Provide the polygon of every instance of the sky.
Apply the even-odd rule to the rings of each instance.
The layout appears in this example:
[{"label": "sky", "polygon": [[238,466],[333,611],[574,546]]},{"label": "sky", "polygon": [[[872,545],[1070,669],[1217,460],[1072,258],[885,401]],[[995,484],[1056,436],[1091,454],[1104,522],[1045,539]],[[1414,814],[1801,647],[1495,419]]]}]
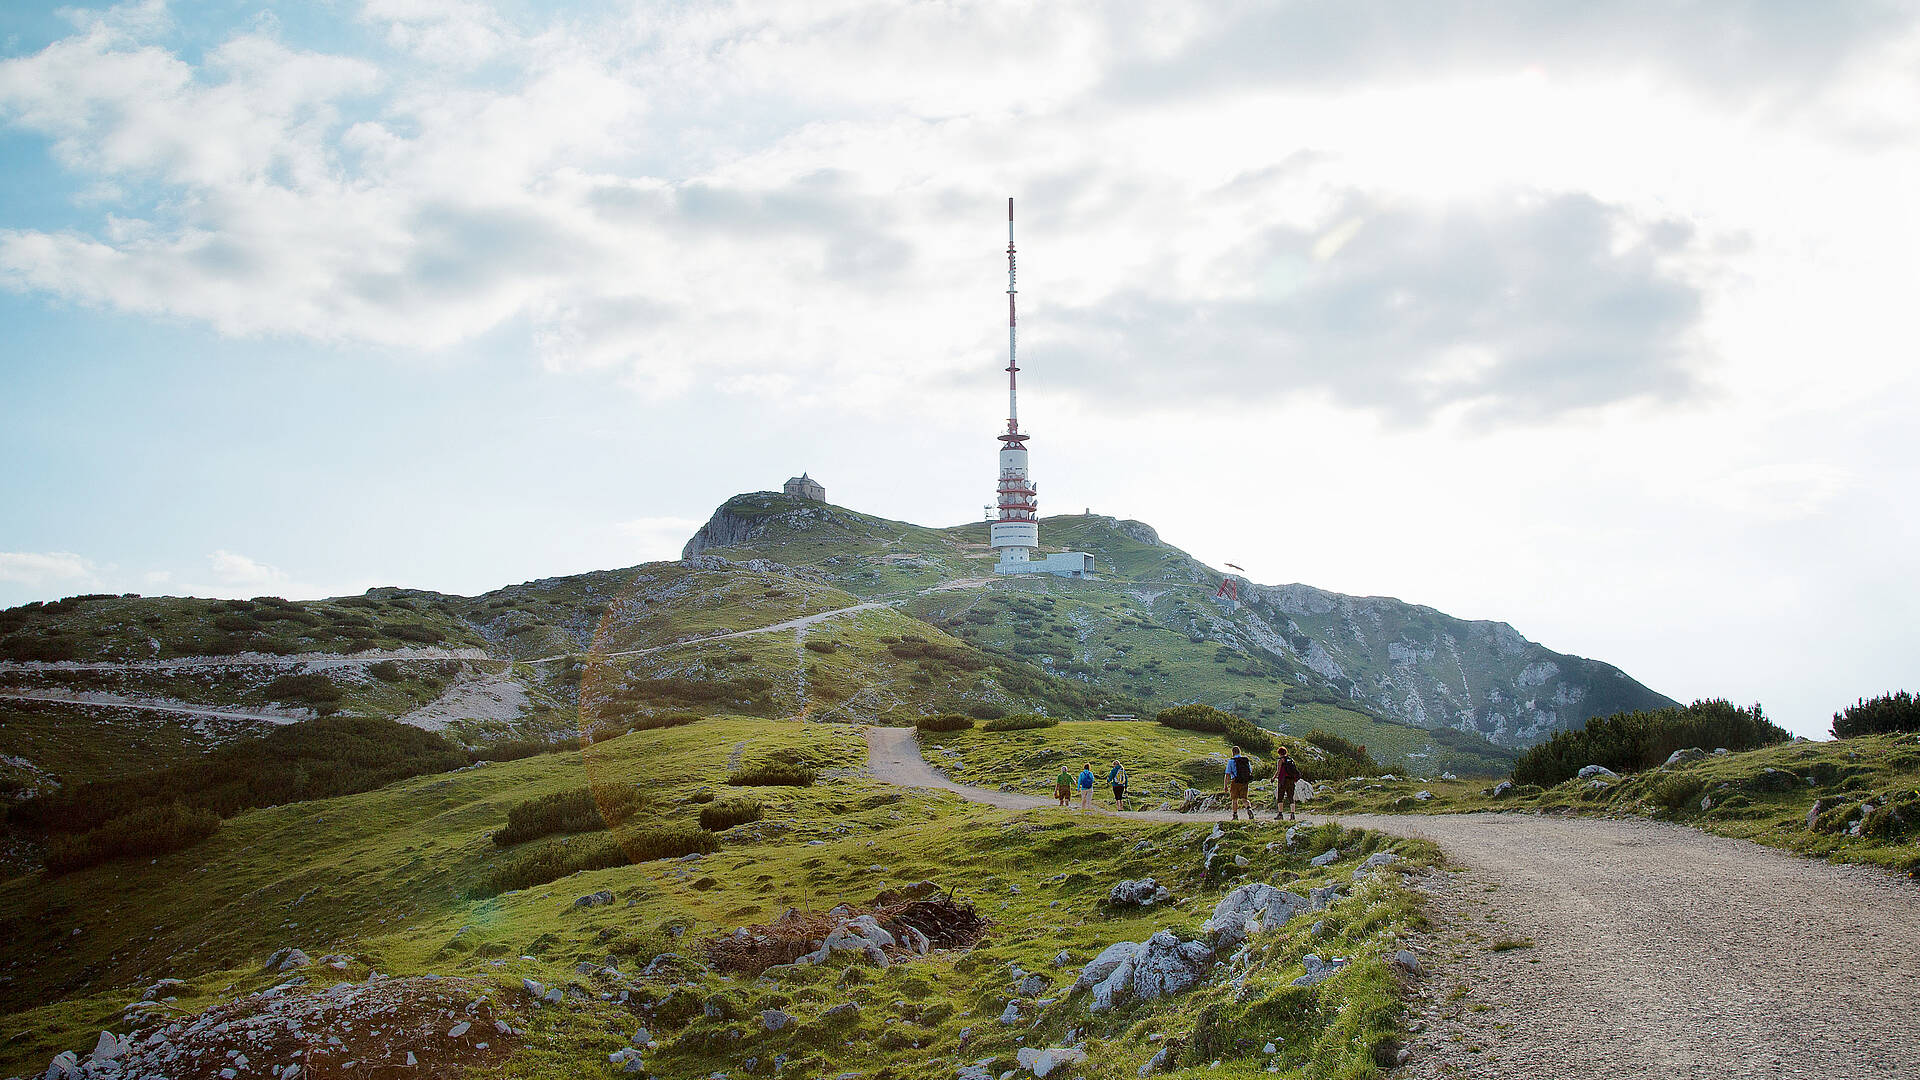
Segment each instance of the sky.
[{"label": "sky", "polygon": [[781,3],[155,0],[112,7],[0,6],[0,606],[85,592],[312,597],[393,584],[468,594],[542,577],[669,558],[719,502],[807,470],[849,508],[937,526],[978,518],[992,491],[1004,399],[1006,198],[1018,208],[1023,409],[1043,514],[1091,511],[1141,520],[1215,567],[1231,559],[1256,580],[1402,598],[1465,618],[1502,620],[1550,648],[1606,660],[1673,698],[1730,697],[1812,737],[1855,698],[1920,686],[1920,463],[1912,418],[1920,406],[1920,4],[1621,0],[1310,0],[1188,3],[785,0]]}]

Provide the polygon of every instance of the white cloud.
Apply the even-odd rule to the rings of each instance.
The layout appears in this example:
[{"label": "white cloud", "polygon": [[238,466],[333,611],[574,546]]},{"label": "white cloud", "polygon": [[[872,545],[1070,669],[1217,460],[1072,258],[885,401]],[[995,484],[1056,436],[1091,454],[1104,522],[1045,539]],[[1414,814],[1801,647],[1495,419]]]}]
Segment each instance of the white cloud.
[{"label": "white cloud", "polygon": [[0,580],[36,588],[77,588],[97,582],[101,568],[85,557],[69,552],[0,552]]},{"label": "white cloud", "polygon": [[613,527],[613,531],[622,538],[632,541],[629,562],[678,559],[684,543],[705,521],[700,519],[666,516],[639,518],[617,523]]}]

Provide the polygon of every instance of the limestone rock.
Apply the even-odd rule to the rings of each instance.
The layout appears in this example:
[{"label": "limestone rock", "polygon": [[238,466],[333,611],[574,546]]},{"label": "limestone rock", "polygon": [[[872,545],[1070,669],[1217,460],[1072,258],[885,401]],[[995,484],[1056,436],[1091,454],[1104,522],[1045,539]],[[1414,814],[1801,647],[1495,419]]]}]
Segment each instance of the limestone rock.
[{"label": "limestone rock", "polygon": [[263,970],[270,973],[289,971],[312,963],[311,958],[300,949],[288,947],[276,951],[267,959]]},{"label": "limestone rock", "polygon": [[1418,976],[1424,972],[1418,955],[1407,949],[1401,949],[1393,953],[1389,960],[1390,966],[1410,976]]},{"label": "limestone rock", "polygon": [[579,897],[574,902],[575,908],[589,908],[604,905],[611,905],[615,898],[613,893],[608,890],[603,890]]},{"label": "limestone rock", "polygon": [[1315,867],[1324,867],[1336,861],[1342,856],[1338,848],[1331,848],[1309,860],[1310,864]]},{"label": "limestone rock", "polygon": [[1595,764],[1591,764],[1581,768],[1576,775],[1579,780],[1591,780],[1597,778],[1615,781],[1619,779],[1618,774],[1606,767]]},{"label": "limestone rock", "polygon": [[1391,866],[1401,860],[1397,854],[1390,852],[1376,852],[1361,863],[1359,870],[1373,870]]},{"label": "limestone rock", "polygon": [[762,1027],[769,1032],[780,1032],[794,1025],[794,1018],[782,1010],[776,1008],[762,1011],[761,1016]]},{"label": "limestone rock", "polygon": [[1702,760],[1709,755],[1704,750],[1698,747],[1693,747],[1676,750],[1663,762],[1663,767],[1671,768]]},{"label": "limestone rock", "polygon": [[1235,888],[1219,901],[1210,917],[1202,927],[1216,950],[1226,949],[1243,941],[1256,929],[1279,926],[1309,907],[1310,901],[1293,893],[1265,883],[1249,883]]},{"label": "limestone rock", "polygon": [[1493,787],[1490,793],[1492,797],[1496,799],[1503,798],[1509,794],[1515,786],[1511,780],[1502,780]]},{"label": "limestone rock", "polygon": [[1077,1064],[1086,1061],[1086,1051],[1078,1047],[1056,1047],[1043,1049],[1024,1047],[1017,1050],[1016,1059],[1021,1067],[1031,1070],[1035,1077],[1045,1077],[1057,1071],[1064,1071],[1066,1066]]},{"label": "limestone rock", "polygon": [[1150,907],[1156,902],[1157,894],[1162,891],[1153,877],[1134,880],[1124,880],[1111,887],[1108,898],[1108,904],[1116,906],[1129,906]]}]

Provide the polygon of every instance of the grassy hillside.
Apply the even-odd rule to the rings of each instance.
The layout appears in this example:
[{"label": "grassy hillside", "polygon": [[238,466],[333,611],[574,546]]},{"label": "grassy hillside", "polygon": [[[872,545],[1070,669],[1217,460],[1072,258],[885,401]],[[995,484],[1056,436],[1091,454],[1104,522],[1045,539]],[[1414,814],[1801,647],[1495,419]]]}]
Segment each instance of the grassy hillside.
[{"label": "grassy hillside", "polygon": [[[659,1045],[644,1052],[649,1071],[658,1076],[761,1073],[781,1058],[789,1075],[940,1076],[977,1060],[1004,1071],[1020,1045],[1057,1045],[1072,1027],[1084,1032],[1088,1077],[1131,1077],[1148,1057],[1171,1043],[1178,1076],[1375,1076],[1375,1047],[1393,1047],[1400,984],[1384,960],[1418,922],[1410,897],[1391,872],[1352,882],[1355,859],[1386,842],[1328,826],[1286,847],[1277,828],[1228,828],[1209,876],[1200,848],[1204,827],[1082,820],[1053,810],[1008,817],[943,794],[893,790],[859,775],[863,744],[853,728],[717,716],[682,727],[629,734],[589,748],[412,780],[361,795],[243,812],[202,845],[156,859],[0,883],[0,1072],[39,1072],[57,1049],[90,1047],[100,1028],[142,1029],[121,1012],[155,978],[184,980],[136,1015],[185,1016],[284,980],[260,969],[267,955],[287,945],[342,959],[314,977],[313,987],[380,974],[464,976],[525,1034],[505,1047],[497,1076],[571,1077],[596,1070],[643,1025]],[[786,912],[874,902],[876,890],[926,879],[970,902],[992,923],[980,945],[875,968],[845,958],[756,980],[711,969],[703,943]],[[1190,993],[1090,1014],[1086,994],[1064,994],[1078,967],[1107,945],[1169,928],[1190,937],[1227,887],[1253,879],[1283,881],[1294,891],[1345,881],[1349,895],[1324,912],[1270,930]],[[587,869],[529,887],[499,891],[502,872],[604,849],[643,854],[658,836],[695,830],[703,807],[746,796],[760,802],[760,818],[722,831],[713,854]],[[546,837],[504,847],[490,839],[517,804],[587,786],[632,810],[611,832]],[[732,788],[725,778],[760,760],[803,759],[820,771],[811,787]],[[1102,902],[1113,881],[1150,874],[1176,894],[1165,910],[1113,910]],[[1307,951],[1351,961],[1318,986],[1293,986]],[[519,987],[524,977],[561,989],[560,1005],[536,1006]],[[1347,856],[1329,868],[1310,868],[1305,858],[1337,843]],[[760,1020],[762,1009],[781,1009],[797,1022],[775,1032]],[[1420,863],[1434,854],[1417,843],[1393,841],[1394,849]],[[602,889],[614,903],[580,908],[573,900]],[[1020,1026],[995,1020],[1017,997]],[[1041,978],[1016,991],[1016,966]]]}]

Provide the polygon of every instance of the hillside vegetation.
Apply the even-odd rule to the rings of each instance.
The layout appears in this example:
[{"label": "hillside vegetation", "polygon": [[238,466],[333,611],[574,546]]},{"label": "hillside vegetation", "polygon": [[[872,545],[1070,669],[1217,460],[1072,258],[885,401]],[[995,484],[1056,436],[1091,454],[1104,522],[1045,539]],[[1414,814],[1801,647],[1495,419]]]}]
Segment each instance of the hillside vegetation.
[{"label": "hillside vegetation", "polygon": [[[39,1073],[57,1050],[91,1048],[101,1026],[136,1032],[228,1002],[256,1011],[380,972],[399,994],[415,984],[480,996],[517,1034],[501,1038],[489,1075],[568,1078],[596,1071],[624,1047],[656,1076],[758,1075],[780,1062],[787,1075],[947,1076],[977,1062],[998,1076],[1024,1047],[1061,1046],[1076,1029],[1086,1077],[1130,1077],[1158,1053],[1171,1076],[1376,1076],[1398,1043],[1401,975],[1387,961],[1419,924],[1417,910],[1394,870],[1354,874],[1359,860],[1390,845],[1381,837],[1338,830],[1232,827],[1209,841],[1207,827],[1077,819],[1052,810],[1009,816],[943,794],[892,789],[857,775],[865,746],[854,728],[724,716],[611,738],[582,750],[403,780],[361,794],[241,811],[194,848],[133,862],[0,883],[0,1013],[11,1036],[0,1048],[0,1071]],[[790,911],[821,915],[840,903],[894,910],[921,880],[988,920],[977,942],[877,966],[852,954],[755,978],[727,974],[737,927],[764,933]],[[1219,897],[1244,881],[1277,881],[1300,894],[1338,884],[1320,910],[1260,931],[1186,991],[1095,1011],[1073,977],[1107,946],[1164,931],[1191,941]],[[752,787],[758,817],[703,830],[707,807],[735,799],[721,778],[756,761],[801,760],[818,773],[813,785]],[[288,978],[261,965],[289,946],[326,961],[312,985],[246,998]],[[396,1031],[380,1050],[438,1062],[455,1047],[443,1024],[420,1038]],[[1107,903],[1112,884],[1150,875],[1174,895],[1149,909]],[[653,845],[664,835],[709,836],[687,859]],[[1431,848],[1394,840],[1400,870],[1431,862]],[[120,1011],[158,978],[181,980],[126,1015]],[[1315,868],[1306,859],[1337,845],[1339,861]],[[1296,986],[1328,956],[1344,962]]]}]

